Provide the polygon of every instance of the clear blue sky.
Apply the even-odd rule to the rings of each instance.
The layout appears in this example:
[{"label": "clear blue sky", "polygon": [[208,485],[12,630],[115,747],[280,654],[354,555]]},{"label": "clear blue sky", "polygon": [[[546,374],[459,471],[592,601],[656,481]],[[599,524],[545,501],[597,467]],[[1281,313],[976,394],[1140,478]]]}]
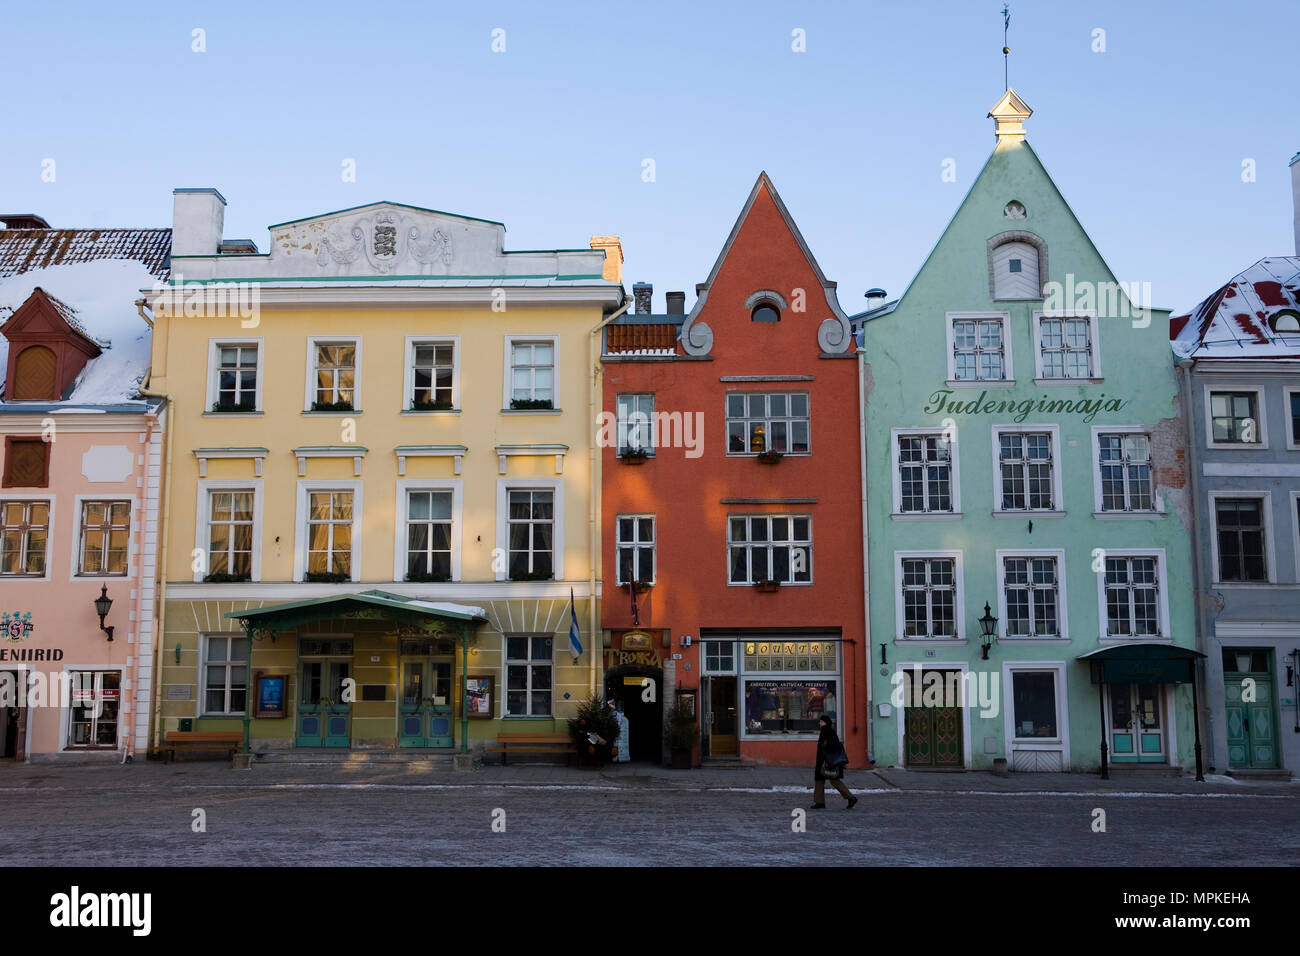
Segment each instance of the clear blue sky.
[{"label": "clear blue sky", "polygon": [[[226,237],[251,237],[265,251],[269,224],[384,199],[504,221],[509,249],[581,247],[594,232],[621,234],[627,257],[625,283],[652,281],[660,311],[666,289],[685,289],[692,302],[759,170],[767,169],[848,311],[858,311],[871,285],[899,295],[944,228],[995,143],[987,112],[1002,92],[1001,2],[890,2],[425,3],[320,1],[308,4],[10,4],[0,28],[6,51],[0,211],[36,212],[58,226],[169,225],[174,186],[217,186],[228,199]],[[1019,2],[1012,3],[1011,83],[1034,108],[1028,137],[1120,280],[1152,282],[1154,305],[1184,310],[1260,256],[1294,254],[1288,161],[1300,148],[1295,109],[1295,41],[1300,10],[1293,0],[1263,0],[1244,7],[1216,2]],[[341,182],[342,159],[356,159],[357,182]],[[943,159],[956,160],[957,183],[941,182]],[[1257,182],[1241,182],[1244,158],[1257,161]],[[56,182],[41,182],[42,159],[56,160]],[[194,28],[206,30],[206,53],[191,52]],[[505,29],[506,52],[491,52],[493,28]],[[790,50],[795,28],[806,31],[807,53]],[[1092,52],[1093,28],[1105,29],[1106,53]],[[644,158],[655,159],[656,182],[641,181]]]}]

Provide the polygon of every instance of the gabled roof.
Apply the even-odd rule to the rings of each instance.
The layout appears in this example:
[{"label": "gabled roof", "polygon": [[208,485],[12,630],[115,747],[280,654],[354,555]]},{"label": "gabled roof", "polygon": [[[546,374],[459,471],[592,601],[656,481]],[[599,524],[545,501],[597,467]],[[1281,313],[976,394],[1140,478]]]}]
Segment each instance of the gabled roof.
[{"label": "gabled roof", "polygon": [[474,222],[479,222],[504,227],[504,223],[460,214],[420,207],[409,204],[382,200],[374,202],[278,223],[271,224],[268,228],[272,229],[288,225],[318,220],[353,212],[382,207],[390,207],[434,214],[442,216],[448,216]]},{"label": "gabled roof", "polygon": [[6,277],[52,266],[104,260],[133,260],[141,263],[155,279],[166,277],[170,269],[171,228],[116,228],[108,229],[0,229],[0,278]]},{"label": "gabled roof", "polygon": [[1211,358],[1245,359],[1300,358],[1300,333],[1277,333],[1272,326],[1273,316],[1284,310],[1300,312],[1300,257],[1272,257],[1262,259],[1230,280],[1188,312],[1171,318],[1170,332],[1173,350],[1180,356],[1194,359]]},{"label": "gabled roof", "polygon": [[102,347],[110,343],[96,341],[77,316],[77,310],[38,286],[22,304],[8,313],[0,327],[0,334],[8,338],[16,333],[18,325],[28,326],[31,322],[23,317],[30,315],[43,304],[47,304],[68,327],[73,334],[85,341],[95,356],[99,355]]},{"label": "gabled roof", "polygon": [[850,333],[850,323],[838,300],[835,282],[828,280],[766,171],[761,171],[726,240],[706,280],[697,286],[697,298],[681,329],[681,338],[685,351],[691,354],[705,354],[711,349],[713,332],[703,325],[692,334],[713,285],[760,193],[766,191],[812,270],[832,310],[833,318],[827,320],[833,329],[836,322],[841,326],[843,339],[847,340]]}]

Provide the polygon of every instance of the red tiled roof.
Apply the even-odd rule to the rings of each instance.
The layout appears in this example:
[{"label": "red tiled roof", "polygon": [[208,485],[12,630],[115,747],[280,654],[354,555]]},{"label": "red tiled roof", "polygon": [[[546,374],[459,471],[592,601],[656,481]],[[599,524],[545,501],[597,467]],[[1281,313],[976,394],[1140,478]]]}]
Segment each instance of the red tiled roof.
[{"label": "red tiled roof", "polygon": [[119,228],[111,229],[0,229],[0,278],[6,277],[50,266],[112,259],[133,260],[141,263],[157,278],[167,278],[170,262],[171,230],[167,228]]},{"label": "red tiled roof", "polygon": [[675,351],[677,336],[677,326],[670,324],[635,324],[621,325],[616,324],[607,326],[606,353],[610,354],[653,349]]}]

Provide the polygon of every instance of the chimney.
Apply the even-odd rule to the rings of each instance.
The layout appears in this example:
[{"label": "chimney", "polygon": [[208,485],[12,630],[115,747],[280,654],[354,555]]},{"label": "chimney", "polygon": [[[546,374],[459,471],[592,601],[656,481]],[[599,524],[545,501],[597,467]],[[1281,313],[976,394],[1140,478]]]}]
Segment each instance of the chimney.
[{"label": "chimney", "polygon": [[886,290],[877,287],[868,290],[864,295],[867,301],[867,311],[871,311],[877,309],[885,303],[887,295]]},{"label": "chimney", "polygon": [[622,284],[622,265],[624,261],[624,255],[620,237],[612,235],[595,235],[590,238],[590,247],[594,250],[602,250],[606,253],[602,276],[605,280]]},{"label": "chimney", "polygon": [[1291,180],[1292,184],[1295,250],[1295,255],[1300,258],[1300,151],[1290,160]]},{"label": "chimney", "polygon": [[633,293],[635,304],[635,314],[651,314],[651,308],[653,287],[651,283],[639,282],[633,285]]},{"label": "chimney", "polygon": [[9,230],[51,229],[48,223],[43,217],[33,214],[0,214],[0,222],[4,222],[4,229]]},{"label": "chimney", "polygon": [[174,202],[173,211],[172,256],[213,256],[218,254],[223,232],[226,201],[215,188],[178,188],[173,190]]},{"label": "chimney", "polygon": [[685,291],[672,291],[666,293],[667,313],[671,315],[684,315],[685,311]]}]

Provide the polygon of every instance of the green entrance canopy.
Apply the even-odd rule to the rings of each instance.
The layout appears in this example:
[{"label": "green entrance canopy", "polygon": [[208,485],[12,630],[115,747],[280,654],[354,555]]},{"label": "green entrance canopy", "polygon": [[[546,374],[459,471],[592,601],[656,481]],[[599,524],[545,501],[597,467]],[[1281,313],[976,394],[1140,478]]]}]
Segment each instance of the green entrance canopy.
[{"label": "green entrance canopy", "polygon": [[227,612],[224,616],[238,621],[249,630],[283,631],[324,619],[374,619],[409,625],[429,630],[439,630],[438,623],[444,621],[475,623],[487,622],[487,616],[481,607],[441,602],[430,602],[379,590],[338,595],[241,611]]},{"label": "green entrance canopy", "polygon": [[1091,669],[1091,682],[1095,684],[1128,683],[1150,683],[1173,684],[1193,682],[1195,661],[1206,656],[1192,649],[1164,643],[1126,643],[1099,648],[1079,656],[1077,660],[1089,662]]}]

